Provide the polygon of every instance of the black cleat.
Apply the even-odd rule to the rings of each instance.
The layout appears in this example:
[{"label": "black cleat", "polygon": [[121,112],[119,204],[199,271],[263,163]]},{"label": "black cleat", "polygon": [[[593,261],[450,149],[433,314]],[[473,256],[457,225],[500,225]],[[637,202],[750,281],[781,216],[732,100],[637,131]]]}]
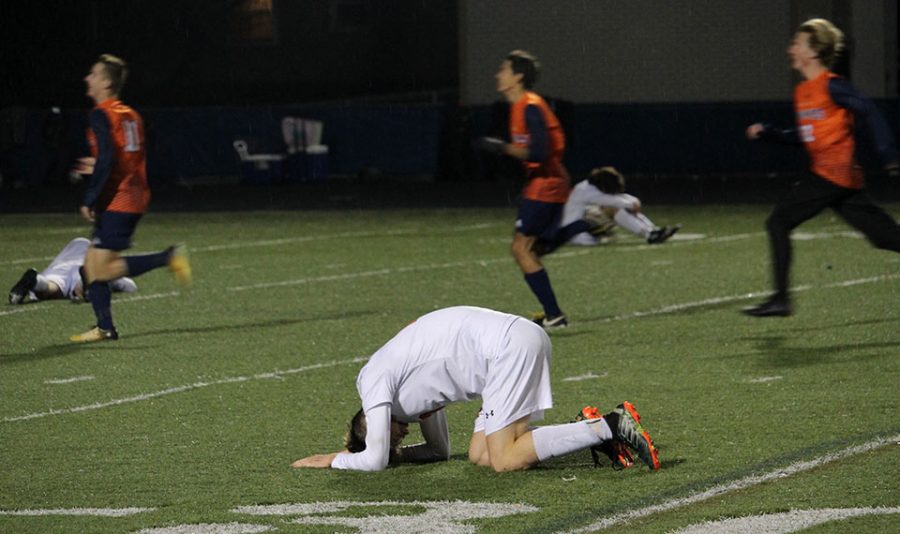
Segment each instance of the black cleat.
[{"label": "black cleat", "polygon": [[35,268],[31,268],[26,270],[17,283],[10,289],[9,296],[9,303],[15,305],[22,304],[30,291],[32,291],[36,285],[37,281],[37,272]]},{"label": "black cleat", "polygon": [[774,297],[769,300],[756,306],[743,309],[743,313],[749,316],[758,317],[768,317],[775,316],[786,317],[792,314],[791,306],[788,299]]},{"label": "black cleat", "polygon": [[651,231],[647,239],[647,244],[662,244],[680,230],[681,226],[679,223],[678,225],[668,226],[664,226],[655,230]]}]

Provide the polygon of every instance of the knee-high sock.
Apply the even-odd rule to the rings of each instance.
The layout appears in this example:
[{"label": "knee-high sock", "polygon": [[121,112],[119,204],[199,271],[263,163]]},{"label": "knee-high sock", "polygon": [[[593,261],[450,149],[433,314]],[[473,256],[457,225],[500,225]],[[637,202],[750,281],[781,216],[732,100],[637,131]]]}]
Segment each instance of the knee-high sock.
[{"label": "knee-high sock", "polygon": [[97,321],[97,326],[105,330],[109,330],[113,329],[113,325],[111,313],[111,292],[108,282],[103,282],[95,281],[90,284],[90,299]]},{"label": "knee-high sock", "polygon": [[555,317],[562,314],[557,302],[548,276],[544,268],[536,272],[523,275],[525,280],[541,304],[547,317]]},{"label": "knee-high sock", "polygon": [[654,230],[655,226],[652,221],[641,213],[635,214],[623,209],[621,209],[616,212],[614,219],[618,225],[633,233],[645,238],[649,236],[650,232]]},{"label": "knee-high sock", "polygon": [[776,291],[775,298],[783,299],[788,297],[789,278],[789,274],[792,257],[792,245],[790,239],[790,231],[773,216],[770,216],[766,224],[769,237],[772,260],[773,277],[773,281]]},{"label": "knee-high sock", "polygon": [[531,431],[536,454],[541,461],[587,448],[612,438],[611,431],[603,418],[589,422],[581,421],[574,423],[539,427]]},{"label": "knee-high sock", "polygon": [[124,258],[128,271],[128,275],[132,277],[138,276],[146,272],[167,265],[171,252],[171,248],[157,253],[135,256],[128,256]]}]

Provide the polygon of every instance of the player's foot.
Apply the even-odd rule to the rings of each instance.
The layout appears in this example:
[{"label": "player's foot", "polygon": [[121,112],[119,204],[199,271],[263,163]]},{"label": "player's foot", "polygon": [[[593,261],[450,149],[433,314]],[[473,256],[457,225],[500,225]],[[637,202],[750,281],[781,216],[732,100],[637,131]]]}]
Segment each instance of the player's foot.
[{"label": "player's foot", "polygon": [[565,314],[561,314],[553,317],[547,317],[544,313],[539,313],[533,314],[533,322],[546,329],[551,329],[564,328],[569,325]]},{"label": "player's foot", "polygon": [[184,288],[190,288],[192,284],[192,269],[189,259],[186,245],[182,244],[178,244],[170,248],[168,267],[173,274],[177,282]]},{"label": "player's foot", "polygon": [[29,292],[33,290],[37,282],[37,272],[35,268],[30,268],[23,273],[23,274],[14,286],[10,289],[9,296],[9,303],[15,305],[20,304],[24,302]]},{"label": "player's foot", "polygon": [[[621,470],[633,466],[633,457],[625,444],[617,439],[611,439],[603,442],[590,448],[590,450],[595,467],[600,467],[602,455],[609,459],[613,468],[617,470]],[[586,405],[576,417],[574,421],[591,420],[601,419],[603,416],[596,407]]]},{"label": "player's foot", "polygon": [[680,230],[681,224],[669,226],[664,226],[655,230],[651,231],[647,239],[647,244],[662,244]]},{"label": "player's foot", "polygon": [[749,316],[758,317],[770,317],[775,316],[786,317],[792,314],[790,303],[788,299],[776,296],[756,306],[743,309],[743,313]]},{"label": "player's foot", "polygon": [[118,333],[114,328],[107,330],[96,327],[86,332],[78,335],[70,336],[70,341],[77,343],[87,343],[112,340],[118,340]]},{"label": "player's foot", "polygon": [[648,466],[652,470],[658,470],[660,466],[658,451],[654,445],[648,433],[640,424],[640,416],[632,404],[626,401],[604,417],[612,430],[614,438],[628,445]]}]

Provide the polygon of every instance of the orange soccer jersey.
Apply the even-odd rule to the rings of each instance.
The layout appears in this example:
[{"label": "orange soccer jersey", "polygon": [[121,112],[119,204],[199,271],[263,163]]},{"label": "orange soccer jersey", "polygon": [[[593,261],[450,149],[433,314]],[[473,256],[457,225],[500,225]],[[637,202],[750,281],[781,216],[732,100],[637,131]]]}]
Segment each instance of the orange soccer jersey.
[{"label": "orange soccer jersey", "polygon": [[794,93],[794,104],[800,137],[804,144],[811,160],[811,170],[819,176],[841,187],[856,189],[861,189],[864,185],[863,171],[855,164],[854,156],[855,144],[853,133],[853,116],[850,111],[837,105],[829,92],[829,82],[838,75],[827,71],[818,77],[803,82],[796,86]]},{"label": "orange soccer jersey", "polygon": [[565,147],[565,138],[560,124],[554,113],[540,96],[532,92],[526,92],[522,98],[510,107],[510,132],[512,144],[522,147],[528,147],[531,138],[526,125],[525,111],[528,106],[536,106],[540,111],[547,129],[547,134],[549,142],[547,158],[541,162],[524,162],[528,182],[523,189],[523,197],[530,200],[553,203],[566,203],[570,192],[570,181],[562,163],[562,159]]},{"label": "orange soccer jersey", "polygon": [[[146,176],[146,151],[144,143],[144,130],[142,118],[137,112],[114,97],[96,105],[95,111],[101,111],[107,118],[109,125],[109,140],[111,160],[108,168],[101,168],[102,154],[98,154],[100,146],[96,134],[92,129],[88,129],[88,139],[92,155],[99,160],[94,179],[105,180],[95,202],[88,205],[98,210],[132,213],[144,213],[151,198]],[[108,176],[95,176],[99,172]]]}]

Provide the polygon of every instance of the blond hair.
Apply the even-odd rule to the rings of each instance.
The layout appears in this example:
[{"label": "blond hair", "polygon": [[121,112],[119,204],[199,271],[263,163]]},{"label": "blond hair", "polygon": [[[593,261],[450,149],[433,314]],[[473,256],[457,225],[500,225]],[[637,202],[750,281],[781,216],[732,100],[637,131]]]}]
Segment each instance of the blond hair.
[{"label": "blond hair", "polygon": [[829,68],[833,67],[837,59],[844,49],[844,33],[828,20],[821,18],[815,18],[806,21],[799,26],[797,31],[809,34],[809,45],[811,49],[817,53],[817,57],[825,66]]},{"label": "blond hair", "polygon": [[117,96],[121,91],[127,78],[128,72],[128,68],[126,62],[121,58],[111,54],[103,54],[98,58],[97,62],[102,65],[105,73],[110,82],[110,91]]}]

